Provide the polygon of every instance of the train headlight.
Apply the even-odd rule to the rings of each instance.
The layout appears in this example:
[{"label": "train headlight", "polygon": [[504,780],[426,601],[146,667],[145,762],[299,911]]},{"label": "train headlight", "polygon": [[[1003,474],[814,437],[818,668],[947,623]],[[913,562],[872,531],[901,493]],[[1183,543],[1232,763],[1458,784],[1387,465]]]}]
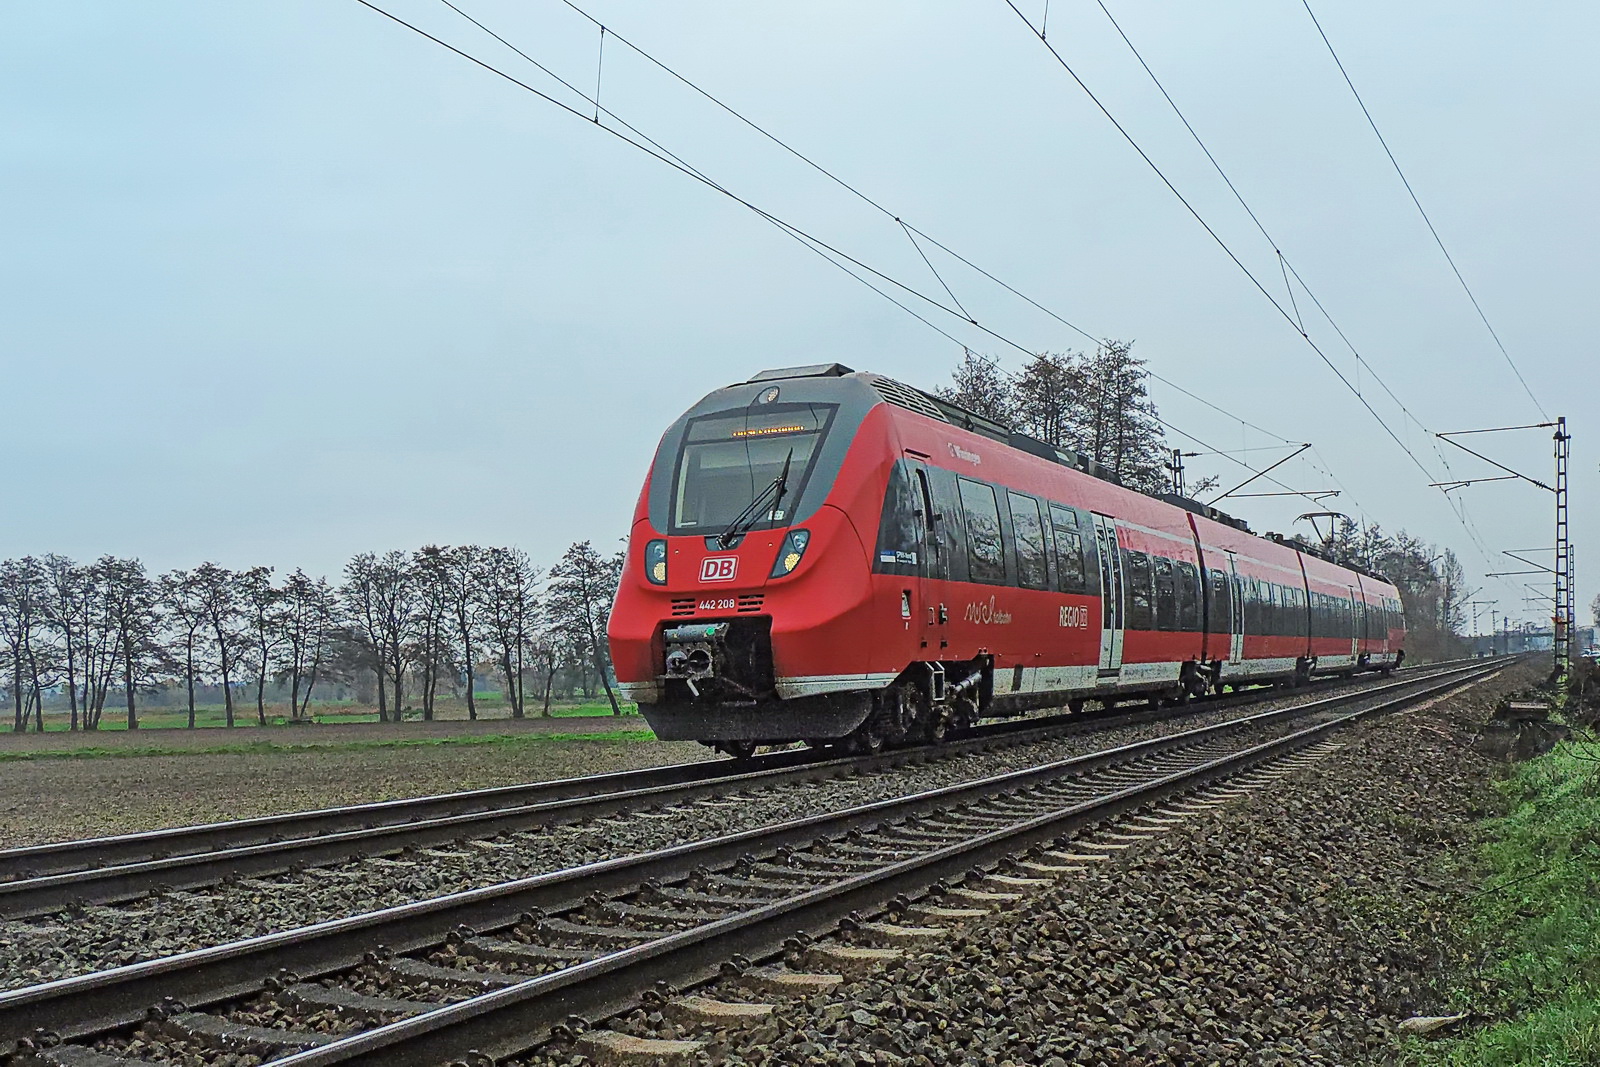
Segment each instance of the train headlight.
[{"label": "train headlight", "polygon": [[667,581],[667,544],[665,540],[657,539],[647,543],[644,554],[645,571],[647,579],[654,585],[665,585]]},{"label": "train headlight", "polygon": [[801,529],[789,530],[783,541],[770,574],[773,579],[791,574],[799,565],[811,538],[808,530]]}]

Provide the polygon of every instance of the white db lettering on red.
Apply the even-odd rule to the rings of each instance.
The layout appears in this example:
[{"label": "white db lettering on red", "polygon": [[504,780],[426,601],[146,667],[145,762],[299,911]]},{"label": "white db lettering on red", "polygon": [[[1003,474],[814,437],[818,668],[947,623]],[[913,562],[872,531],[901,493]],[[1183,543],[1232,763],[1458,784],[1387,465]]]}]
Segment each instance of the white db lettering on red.
[{"label": "white db lettering on red", "polygon": [[700,579],[703,583],[732,581],[736,576],[738,557],[729,556],[727,557],[709,557],[703,560],[700,572]]}]

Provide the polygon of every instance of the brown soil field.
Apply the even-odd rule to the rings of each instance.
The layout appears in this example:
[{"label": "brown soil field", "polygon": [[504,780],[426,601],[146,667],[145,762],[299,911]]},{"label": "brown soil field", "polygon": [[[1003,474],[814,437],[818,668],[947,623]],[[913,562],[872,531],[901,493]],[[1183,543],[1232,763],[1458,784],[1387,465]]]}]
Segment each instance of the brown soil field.
[{"label": "brown soil field", "polygon": [[84,749],[169,749],[175,752],[191,749],[237,745],[304,746],[452,738],[464,736],[539,734],[592,734],[625,731],[648,732],[648,725],[638,715],[535,717],[519,720],[500,718],[471,721],[319,723],[293,726],[275,725],[262,727],[251,721],[232,728],[111,730],[84,732],[51,731],[43,733],[0,731],[0,761],[6,753],[69,752]]},{"label": "brown soil field", "polygon": [[[166,730],[125,739],[141,746],[155,739],[173,744],[174,754],[0,761],[0,848],[34,843],[564,777],[711,758],[711,751],[697,744],[632,741],[519,740],[468,744],[419,744],[384,747],[323,741],[323,733],[359,731],[356,741],[441,737],[441,723],[383,724],[370,732],[362,725],[264,731],[203,731],[198,739],[188,731]],[[598,725],[584,719],[529,720],[523,733],[578,733],[643,727],[641,719],[605,717]],[[302,732],[324,742],[311,749],[269,748],[243,752],[182,752],[197,743],[246,742],[269,733],[284,744],[306,744]],[[512,724],[500,720],[475,733],[504,734]],[[89,740],[109,749],[125,737],[106,734]],[[0,752],[17,747],[24,737],[9,736],[0,741]],[[460,735],[463,724],[443,724],[442,735]],[[58,741],[63,735],[42,735],[40,742]]]}]

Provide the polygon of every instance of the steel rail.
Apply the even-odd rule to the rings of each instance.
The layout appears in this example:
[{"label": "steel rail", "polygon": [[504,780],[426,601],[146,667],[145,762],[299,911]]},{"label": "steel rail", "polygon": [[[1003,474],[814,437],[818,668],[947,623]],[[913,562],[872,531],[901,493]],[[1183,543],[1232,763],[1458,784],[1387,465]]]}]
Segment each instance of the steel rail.
[{"label": "steel rail", "polygon": [[[854,913],[881,909],[897,896],[919,900],[939,880],[953,878],[1084,827],[1205,786],[1307,746],[1355,720],[1417,702],[1464,683],[1452,678],[1206,762],[989,832],[777,901],[586,962],[272,1061],[278,1067],[422,1067],[456,1058],[470,1050],[496,1058],[530,1049],[573,1016],[602,1019],[635,1005],[641,992],[659,981],[687,986],[714,977],[720,964],[736,955],[756,960],[777,954],[798,931],[824,932]],[[1470,682],[1503,668],[1501,663],[1477,672],[1463,668]]]},{"label": "steel rail", "polygon": [[[329,816],[328,829],[312,834],[123,862],[104,857],[90,867],[0,881],[0,918],[21,918],[56,912],[73,905],[102,904],[132,899],[160,889],[191,889],[234,877],[252,877],[372,855],[383,855],[536,826],[546,827],[747,790],[795,784],[937,761],[980,751],[1175,717],[1170,710],[1155,709],[1107,717],[1057,716],[992,723],[981,735],[942,745],[898,749],[867,757],[817,758],[810,752],[782,752],[764,769],[729,768],[724,760],[659,768],[668,781],[645,785],[657,776],[650,771],[625,772],[370,805],[293,814],[290,819]],[[566,796],[448,814],[459,798],[536,796],[546,787]],[[174,839],[184,829],[82,841],[85,847],[111,842],[110,856],[138,843]],[[411,818],[346,829],[330,829],[349,822],[351,811],[411,812]],[[1280,689],[1241,692],[1219,704],[1223,709],[1284,698]],[[274,823],[271,818],[245,820],[244,836],[254,839]],[[228,830],[228,822],[193,828],[208,837]],[[430,806],[445,809],[440,815],[424,815]],[[1350,695],[1373,691],[1370,685],[1353,690]]]},{"label": "steel rail", "polygon": [[[124,866],[154,860],[177,860],[256,845],[269,845],[388,826],[413,825],[451,816],[484,814],[531,805],[785,770],[805,764],[825,763],[837,767],[894,766],[905,761],[960,755],[999,743],[1022,743],[1065,727],[1091,732],[1168,717],[1171,711],[1150,710],[1112,714],[1036,716],[983,723],[971,735],[937,746],[891,750],[874,756],[842,758],[804,749],[767,753],[748,761],[708,760],[521,784],[407,798],[0,849],[0,894],[10,882]],[[1193,705],[1207,709],[1242,706],[1282,697],[1282,690],[1268,687],[1208,698]],[[1329,677],[1313,683],[1324,688],[1353,684],[1349,679]],[[1401,668],[1403,674],[1449,667],[1448,663]]]},{"label": "steel rail", "polygon": [[[1474,666],[1306,702],[1246,717],[1007,773],[669,848],[416,902],[231,943],[0,993],[0,1052],[40,1030],[78,1039],[137,1022],[148,1008],[169,998],[196,1007],[257,993],[268,976],[286,968],[310,979],[356,966],[379,943],[401,954],[432,948],[460,925],[484,931],[506,927],[529,911],[555,912],[579,907],[591,894],[630,891],[645,883],[685,878],[698,869],[730,865],[749,855],[816,843],[855,830],[868,830],[921,813],[958,810],[965,803],[1195,745],[1264,725],[1379,698],[1381,707],[1423,698],[1503,668],[1506,660],[1488,667]],[[1385,702],[1382,698],[1399,690],[1407,692]]]}]

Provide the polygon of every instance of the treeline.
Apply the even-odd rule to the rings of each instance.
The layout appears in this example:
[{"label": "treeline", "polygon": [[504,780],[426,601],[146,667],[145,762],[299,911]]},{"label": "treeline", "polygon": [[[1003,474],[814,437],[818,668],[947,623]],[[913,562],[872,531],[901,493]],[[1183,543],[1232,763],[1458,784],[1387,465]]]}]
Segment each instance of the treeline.
[{"label": "treeline", "polygon": [[469,718],[479,715],[472,681],[482,667],[498,674],[512,717],[526,716],[530,692],[547,713],[558,673],[604,690],[614,714],[619,714],[604,636],[606,617],[621,573],[622,553],[603,554],[587,541],[573,544],[547,574],[519,549],[470,545],[360,554],[348,561],[338,586],[298,570],[278,580],[269,566],[234,571],[210,562],[152,577],[139,560],[107,557],[86,565],[56,554],[0,562],[0,686],[12,708],[14,730],[43,729],[45,704],[65,701],[71,729],[97,730],[110,700],[124,704],[129,729],[138,729],[140,695],[182,692],[191,729],[196,725],[196,691],[213,685],[221,690],[227,725],[234,726],[241,701],[253,702],[258,722],[266,724],[268,686],[284,690],[292,719],[307,718],[314,687],[330,681],[373,682],[380,721],[398,720],[413,707],[432,720],[440,692],[463,693]]},{"label": "treeline", "polygon": [[936,391],[945,399],[1050,444],[1090,458],[1129,487],[1148,492],[1165,492],[1171,484],[1168,463],[1172,457],[1147,387],[1148,374],[1143,361],[1132,354],[1132,342],[1106,340],[1092,352],[1041,353],[1031,357],[1018,374],[1009,377],[992,361],[969,351],[953,371],[951,384]]}]

